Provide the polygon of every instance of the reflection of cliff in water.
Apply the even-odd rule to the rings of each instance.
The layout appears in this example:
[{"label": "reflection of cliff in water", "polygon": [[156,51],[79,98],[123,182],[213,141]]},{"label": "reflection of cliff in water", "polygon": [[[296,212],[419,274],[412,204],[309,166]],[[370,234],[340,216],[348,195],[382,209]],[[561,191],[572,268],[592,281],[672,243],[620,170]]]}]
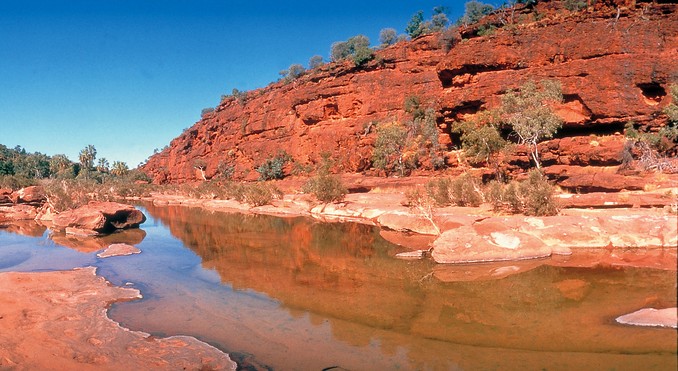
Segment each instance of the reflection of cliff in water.
[{"label": "reflection of cliff in water", "polygon": [[214,269],[220,274],[222,281],[238,289],[249,289],[264,293],[281,302],[288,308],[295,308],[380,327],[390,328],[402,324],[402,319],[414,316],[419,303],[426,298],[418,288],[419,280],[430,271],[430,262],[405,262],[391,258],[395,246],[382,239],[377,228],[353,223],[323,224],[304,218],[279,218],[261,215],[210,213],[197,209],[165,207],[159,208],[148,207],[148,212],[168,226],[172,234],[202,257],[204,268]]},{"label": "reflection of cliff in water", "polygon": [[[172,234],[202,257],[204,267],[216,270],[223,281],[237,289],[249,289],[264,293],[280,302],[294,315],[299,309],[328,319],[336,337],[355,345],[369,345],[371,334],[353,330],[347,323],[356,323],[409,335],[416,338],[482,346],[562,352],[615,352],[641,353],[652,352],[664,362],[675,364],[676,340],[674,331],[614,325],[614,317],[648,306],[661,307],[676,306],[676,272],[633,268],[566,268],[543,265],[523,273],[498,280],[442,283],[431,277],[432,263],[425,261],[401,261],[392,257],[395,247],[382,239],[377,228],[355,224],[324,224],[301,218],[286,219],[253,215],[211,213],[198,209],[148,206],[148,212],[168,226]],[[473,269],[468,266],[458,266],[458,270]]]}]

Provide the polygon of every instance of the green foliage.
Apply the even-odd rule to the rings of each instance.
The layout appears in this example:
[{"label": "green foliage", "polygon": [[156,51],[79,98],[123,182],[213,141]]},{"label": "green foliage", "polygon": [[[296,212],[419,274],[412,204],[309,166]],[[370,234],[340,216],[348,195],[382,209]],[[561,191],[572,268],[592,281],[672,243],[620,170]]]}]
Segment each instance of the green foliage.
[{"label": "green foliage", "polygon": [[422,35],[424,30],[421,27],[424,21],[423,13],[424,12],[420,10],[412,16],[405,29],[405,32],[413,39]]},{"label": "green foliage", "polygon": [[496,31],[496,27],[493,25],[483,25],[478,27],[477,34],[479,36],[485,36],[492,35]]},{"label": "green foliage", "polygon": [[465,4],[465,13],[457,22],[458,25],[468,25],[476,23],[485,16],[489,14],[494,10],[494,6],[490,4],[486,4],[479,1],[470,1]]},{"label": "green foliage", "polygon": [[520,184],[519,191],[523,201],[523,212],[527,215],[544,216],[558,214],[558,206],[554,197],[555,189],[548,181],[546,177],[538,170],[532,170],[528,175],[528,179]]},{"label": "green foliage", "polygon": [[446,178],[440,178],[435,180],[431,180],[425,184],[425,188],[427,196],[431,199],[436,207],[443,207],[451,205],[453,202],[450,192],[451,187],[451,183],[450,179]]},{"label": "green foliage", "polygon": [[382,47],[386,47],[395,44],[397,41],[397,32],[395,29],[391,28],[385,28],[381,30],[380,31],[379,36],[379,40],[381,44]]},{"label": "green foliage", "polygon": [[79,161],[81,165],[82,169],[87,170],[94,168],[94,161],[96,158],[97,150],[93,145],[89,145],[81,150],[79,154]]},{"label": "green foliage", "polygon": [[277,198],[281,198],[282,192],[277,188],[273,185],[261,182],[257,182],[247,186],[244,190],[244,199],[246,203],[253,207],[261,206],[266,205],[271,203],[273,199]]},{"label": "green foliage", "polygon": [[455,205],[462,206],[468,206],[477,207],[482,203],[483,199],[480,189],[480,181],[472,176],[468,173],[465,173],[451,181],[450,186],[450,194]]},{"label": "green foliage", "polygon": [[247,92],[245,91],[241,91],[236,88],[233,88],[231,94],[229,95],[222,96],[222,99],[231,97],[235,99],[241,106],[244,106],[246,102],[247,96]]},{"label": "green foliage", "polygon": [[405,30],[408,35],[413,39],[426,34],[443,31],[449,23],[449,19],[447,15],[449,8],[442,6],[437,6],[433,8],[432,17],[430,20],[425,21],[421,10],[414,14],[408,23]]},{"label": "green foliage", "polygon": [[323,65],[324,63],[323,57],[319,55],[315,55],[310,58],[308,63],[309,69],[314,69],[319,67]]},{"label": "green foliage", "polygon": [[419,97],[415,96],[410,96],[405,99],[404,106],[405,110],[413,116],[412,120],[408,121],[403,125],[396,122],[377,127],[377,137],[373,154],[373,165],[377,168],[385,171],[387,175],[398,172],[402,176],[407,175],[412,170],[417,168],[420,164],[420,160],[427,160],[434,169],[443,168],[445,164],[440,143],[435,111],[431,108],[423,110]]},{"label": "green foliage", "polygon": [[298,64],[292,64],[288,69],[280,72],[280,74],[285,82],[289,82],[294,80],[300,77],[305,73],[305,69],[302,65]]},{"label": "green foliage", "polygon": [[343,200],[345,196],[348,192],[338,176],[331,175],[329,171],[331,163],[329,157],[329,153],[322,153],[322,163],[318,170],[316,175],[307,181],[302,188],[303,193],[310,193],[314,195],[318,201],[326,203],[331,202],[337,202]]},{"label": "green foliage", "polygon": [[404,126],[396,122],[384,125],[379,125],[377,129],[377,136],[372,158],[374,167],[385,171],[387,175],[397,172],[402,176],[415,167],[410,158],[404,156],[404,151],[408,134]]},{"label": "green foliage", "polygon": [[107,173],[110,171],[109,167],[110,167],[109,163],[107,159],[102,157],[101,159],[100,157],[97,163],[96,170],[102,173]]},{"label": "green foliage", "polygon": [[231,163],[227,161],[221,161],[217,167],[217,172],[216,177],[220,179],[231,180],[233,177],[235,173],[235,166]]},{"label": "green foliage", "polygon": [[587,7],[587,3],[586,1],[578,0],[565,0],[563,4],[566,9],[570,11],[577,11],[583,9]]},{"label": "green foliage", "polygon": [[509,91],[502,98],[502,105],[501,112],[503,121],[512,127],[513,131],[518,137],[521,144],[526,144],[530,149],[532,158],[537,168],[541,168],[537,144],[542,140],[551,138],[562,125],[562,119],[554,113],[553,109],[548,105],[552,103],[562,103],[563,98],[560,83],[553,80],[543,80],[538,85],[533,81],[528,81],[517,91]]},{"label": "green foliage", "polygon": [[671,102],[664,110],[664,112],[667,116],[670,123],[678,126],[678,83],[672,83],[669,87],[669,92],[671,96]]},{"label": "green foliage", "polygon": [[527,215],[543,216],[556,215],[559,209],[557,201],[555,197],[555,188],[550,184],[545,176],[539,170],[531,170],[526,181],[520,182],[513,182],[506,184],[496,181],[489,183],[485,189],[485,198],[492,205],[494,210],[507,212],[512,214],[517,213],[523,213]]},{"label": "green foliage", "polygon": [[374,58],[374,52],[369,48],[370,43],[369,38],[363,35],[358,35],[348,39],[347,41],[337,42],[334,43],[331,48],[331,60],[337,62],[349,58],[351,58],[356,66],[361,66],[368,61]]},{"label": "green foliage", "polygon": [[637,130],[633,122],[628,122],[625,127],[625,134],[627,141],[622,152],[622,162],[621,169],[626,169],[631,167],[634,149],[640,153],[638,163],[643,170],[656,170],[662,172],[674,173],[678,171],[668,157],[675,156],[676,146],[678,146],[678,123],[674,122],[670,122],[661,128],[656,132],[641,132]]},{"label": "green foliage", "polygon": [[36,180],[27,178],[22,176],[10,175],[0,175],[0,188],[9,189],[14,191],[19,189],[37,184]]},{"label": "green foliage", "polygon": [[415,95],[406,97],[404,104],[404,110],[408,113],[412,115],[414,119],[420,118],[424,116],[424,111],[421,106],[421,102],[419,97]]},{"label": "green foliage", "polygon": [[439,134],[435,116],[435,111],[430,108],[425,110],[423,116],[413,119],[413,127],[414,129],[412,133],[416,139],[416,145],[418,149],[418,157],[427,156],[433,169],[442,169],[445,165],[444,159],[442,155],[442,149],[439,140]]},{"label": "green foliage", "polygon": [[441,31],[445,29],[449,23],[449,19],[447,15],[449,8],[442,6],[437,6],[433,8],[433,14],[429,24],[428,29],[432,32],[437,32]]},{"label": "green foliage", "polygon": [[287,162],[291,161],[291,157],[284,151],[279,151],[275,157],[266,159],[264,163],[259,166],[256,170],[259,174],[259,180],[262,181],[284,178],[284,174],[283,169]]},{"label": "green foliage", "polygon": [[461,134],[460,138],[464,152],[466,156],[472,164],[491,164],[498,167],[498,161],[497,156],[509,143],[501,136],[500,131],[499,113],[493,109],[489,111],[484,111],[471,120],[458,123],[452,131]]},{"label": "green foliage", "polygon": [[208,108],[203,108],[201,111],[201,117],[203,117],[209,114],[214,112],[216,110],[212,107],[206,107]]},{"label": "green foliage", "polygon": [[129,172],[129,168],[125,162],[118,161],[114,161],[111,169],[111,173],[116,176],[124,176]]}]

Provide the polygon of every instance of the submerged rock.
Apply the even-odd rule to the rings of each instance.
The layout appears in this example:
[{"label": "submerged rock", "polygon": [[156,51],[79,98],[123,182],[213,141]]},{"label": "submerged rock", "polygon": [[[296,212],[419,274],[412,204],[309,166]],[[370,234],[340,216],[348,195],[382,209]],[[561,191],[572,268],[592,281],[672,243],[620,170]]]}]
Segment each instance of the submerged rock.
[{"label": "submerged rock", "polygon": [[103,251],[97,254],[97,257],[102,258],[112,257],[117,256],[123,256],[137,254],[141,253],[141,250],[140,250],[134,246],[128,244],[120,243],[112,244]]},{"label": "submerged rock", "polygon": [[109,233],[119,229],[137,228],[142,223],[146,220],[145,215],[133,206],[114,202],[90,202],[90,203],[74,210],[70,210],[59,214],[53,218],[53,226],[59,229],[63,229],[72,228],[71,231],[81,231],[85,230],[94,231],[98,233]]}]

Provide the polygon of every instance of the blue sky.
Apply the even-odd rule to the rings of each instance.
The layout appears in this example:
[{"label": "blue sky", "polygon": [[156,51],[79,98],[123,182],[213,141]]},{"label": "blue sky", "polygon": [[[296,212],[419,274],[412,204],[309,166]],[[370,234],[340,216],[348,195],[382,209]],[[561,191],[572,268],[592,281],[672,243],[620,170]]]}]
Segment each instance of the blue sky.
[{"label": "blue sky", "polygon": [[98,157],[123,161],[134,167],[198,120],[202,108],[216,106],[222,94],[229,94],[233,88],[249,90],[265,86],[279,78],[278,72],[295,63],[306,65],[311,55],[322,55],[327,61],[331,44],[358,34],[367,35],[375,46],[381,28],[392,27],[402,33],[410,17],[418,10],[423,10],[427,19],[435,5],[449,6],[452,21],[462,14],[464,1],[347,1],[335,2],[311,1],[277,2],[270,1],[180,0],[0,0],[0,143],[10,147],[20,145],[31,152],[38,151],[51,155],[62,153],[75,160],[80,149],[91,143],[98,149]]}]

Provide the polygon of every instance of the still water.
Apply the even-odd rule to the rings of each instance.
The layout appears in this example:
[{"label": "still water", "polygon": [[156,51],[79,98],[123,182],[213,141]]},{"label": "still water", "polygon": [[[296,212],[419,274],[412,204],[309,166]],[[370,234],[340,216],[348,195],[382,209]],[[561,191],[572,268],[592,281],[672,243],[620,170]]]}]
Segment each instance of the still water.
[{"label": "still water", "polygon": [[[142,300],[112,305],[108,315],[126,327],[160,336],[190,334],[227,352],[245,368],[285,370],[444,370],[515,369],[676,370],[677,330],[616,325],[615,317],[649,306],[659,308],[676,306],[676,272],[652,269],[601,267],[568,267],[567,259],[471,266],[437,267],[428,260],[406,261],[393,258],[404,249],[383,239],[378,228],[350,223],[323,224],[309,219],[218,213],[183,207],[155,207],[147,205],[144,210],[149,219],[140,230],[122,232],[100,239],[81,240],[52,232],[32,223],[0,229],[0,271],[34,271],[64,269],[91,265],[98,267],[98,272],[114,284],[138,288],[144,296]],[[95,252],[117,241],[133,244],[143,251],[137,255],[98,259]],[[487,275],[487,271],[517,274]]]}]

